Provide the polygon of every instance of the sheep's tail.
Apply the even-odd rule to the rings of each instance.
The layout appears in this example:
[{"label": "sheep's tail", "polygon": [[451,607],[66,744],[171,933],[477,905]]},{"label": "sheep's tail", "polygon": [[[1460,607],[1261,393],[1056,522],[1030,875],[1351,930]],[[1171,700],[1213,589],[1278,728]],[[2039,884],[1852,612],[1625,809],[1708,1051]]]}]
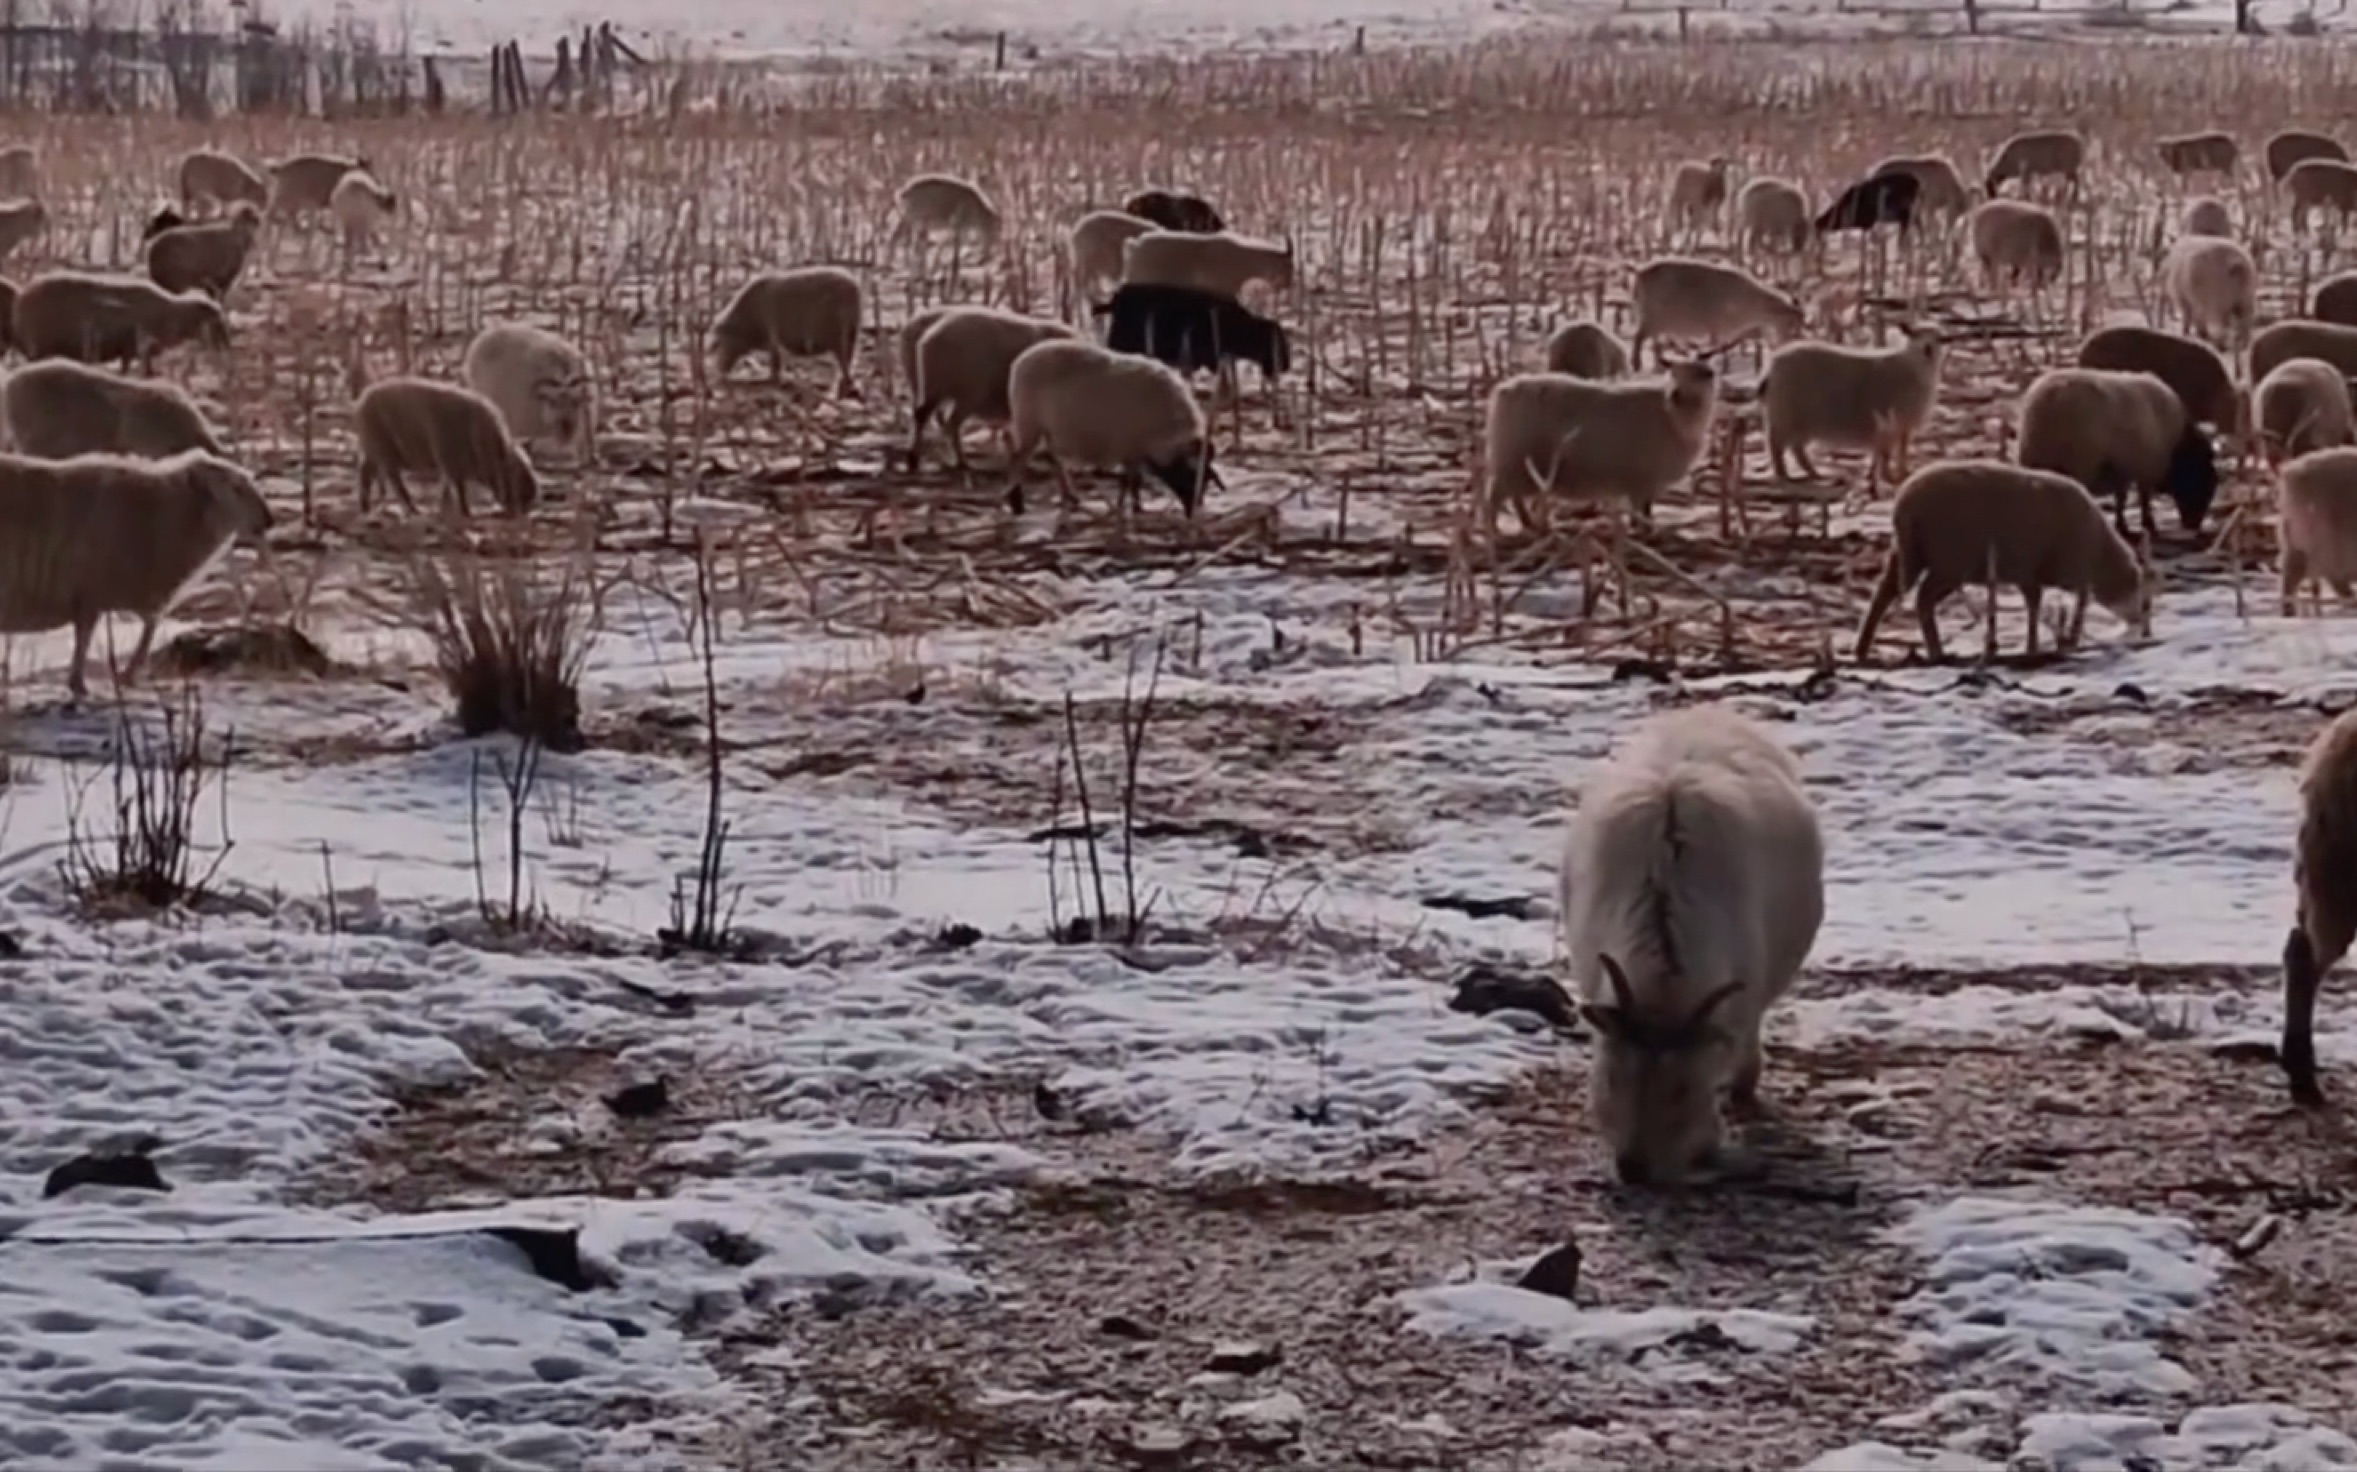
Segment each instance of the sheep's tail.
[{"label": "sheep's tail", "polygon": [[1903,537],[1895,536],[1880,578],[1858,632],[1853,657],[1859,663],[1867,658],[1880,624],[1907,585]]}]

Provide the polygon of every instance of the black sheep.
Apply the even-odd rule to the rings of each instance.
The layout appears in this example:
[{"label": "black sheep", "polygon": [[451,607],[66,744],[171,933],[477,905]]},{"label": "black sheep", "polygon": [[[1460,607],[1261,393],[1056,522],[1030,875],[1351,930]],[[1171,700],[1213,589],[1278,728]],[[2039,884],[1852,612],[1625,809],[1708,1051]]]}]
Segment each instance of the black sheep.
[{"label": "black sheep", "polygon": [[1852,230],[1871,230],[1880,225],[1894,223],[1904,231],[1910,228],[1920,200],[1921,184],[1916,175],[1901,170],[1878,173],[1850,186],[1814,221],[1814,228],[1820,234]]},{"label": "black sheep", "polygon": [[1133,195],[1121,206],[1124,212],[1149,220],[1163,229],[1187,233],[1206,234],[1224,231],[1225,223],[1218,211],[1201,196],[1150,188]]},{"label": "black sheep", "polygon": [[1220,373],[1229,361],[1253,362],[1271,382],[1290,368],[1290,336],[1282,324],[1220,294],[1186,286],[1130,282],[1119,287],[1108,303],[1091,307],[1096,315],[1110,317],[1106,346],[1114,351],[1152,357],[1184,375],[1206,370]]},{"label": "black sheep", "polygon": [[150,218],[145,226],[141,237],[143,243],[168,230],[188,223],[187,218],[171,205],[165,205],[158,209]]}]

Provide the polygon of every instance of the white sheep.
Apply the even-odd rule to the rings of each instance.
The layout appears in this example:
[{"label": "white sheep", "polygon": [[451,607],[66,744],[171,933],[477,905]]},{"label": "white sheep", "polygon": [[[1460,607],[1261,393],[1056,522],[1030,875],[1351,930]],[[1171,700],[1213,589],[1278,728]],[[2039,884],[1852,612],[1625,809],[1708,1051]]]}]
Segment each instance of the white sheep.
[{"label": "white sheep", "polygon": [[0,259],[3,259],[42,234],[48,226],[48,211],[40,199],[18,198],[0,201]]},{"label": "white sheep", "polygon": [[837,363],[836,393],[850,399],[862,396],[852,377],[863,310],[863,294],[856,276],[836,266],[812,266],[754,276],[739,289],[710,328],[709,339],[715,377],[725,379],[736,363],[758,351],[770,359],[772,385],[782,384],[785,360],[790,356],[829,356]]},{"label": "white sheep", "polygon": [[928,311],[912,319],[902,336],[903,364],[912,390],[912,427],[908,453],[911,472],[920,466],[923,430],[937,410],[944,411],[944,428],[956,466],[967,469],[961,441],[962,428],[970,418],[1004,426],[1012,419],[1009,384],[1013,364],[1027,349],[1042,341],[1074,339],[1078,334],[1067,324],[983,306],[966,306]]},{"label": "white sheep", "polygon": [[1806,250],[1815,238],[1812,213],[1806,196],[1798,186],[1782,178],[1764,177],[1748,180],[1736,197],[1741,238],[1746,246],[1794,254]]},{"label": "white sheep", "polygon": [[1240,299],[1246,286],[1257,279],[1277,291],[1292,291],[1296,280],[1296,259],[1292,241],[1279,245],[1226,232],[1204,234],[1157,229],[1128,241],[1123,250],[1123,281],[1132,283],[1186,286]]},{"label": "white sheep", "polygon": [[1024,508],[1023,470],[1042,445],[1050,452],[1067,505],[1074,495],[1069,469],[1077,465],[1120,469],[1133,500],[1141,472],[1150,474],[1176,495],[1189,518],[1195,515],[1206,487],[1220,484],[1212,465],[1212,447],[1200,403],[1176,371],[1148,358],[1116,353],[1095,343],[1076,339],[1049,339],[1027,348],[1015,359],[1008,376],[1011,450],[1009,504],[1019,514]]},{"label": "white sheep", "polygon": [[327,206],[338,225],[347,264],[364,252],[374,248],[380,231],[398,210],[398,196],[364,168],[347,171],[332,188]]},{"label": "white sheep", "polygon": [[2286,319],[2272,324],[2252,337],[2249,347],[2249,372],[2254,380],[2262,380],[2278,366],[2295,358],[2317,358],[2333,366],[2346,376],[2357,377],[2357,326],[2305,319]]},{"label": "white sheep", "polygon": [[221,301],[239,279],[248,263],[263,219],[259,208],[241,201],[219,220],[180,224],[157,233],[146,243],[145,260],[150,278],[166,292],[198,291]]},{"label": "white sheep", "polygon": [[986,246],[997,241],[1001,228],[1000,213],[979,187],[968,180],[946,174],[924,174],[909,179],[896,194],[898,217],[890,242],[896,247],[909,239],[943,231],[958,237],[973,234]]},{"label": "white sheep", "polygon": [[2224,434],[2240,438],[2247,430],[2249,415],[2244,396],[2225,360],[2209,345],[2189,337],[2139,324],[2119,324],[2097,330],[2081,343],[2075,366],[2156,375],[2174,391],[2190,420],[2211,425]]},{"label": "white sheep", "polygon": [[1953,220],[1964,215],[1974,203],[1971,191],[1953,162],[1942,154],[1914,156],[1896,156],[1885,159],[1874,166],[1865,177],[1870,178],[1894,172],[1904,172],[1918,181],[1917,214],[1940,216]]},{"label": "white sheep", "polygon": [[2025,467],[2049,470],[2074,478],[2094,495],[2116,494],[2119,526],[2125,531],[2128,490],[2138,492],[2145,532],[2153,529],[2151,500],[2154,490],[2168,493],[2187,532],[2199,531],[2221,484],[2212,441],[2192,419],[2178,394],[2157,374],[2070,367],[2047,370],[2022,396],[2015,459]]},{"label": "white sheep", "polygon": [[2172,242],[2162,260],[2163,287],[2178,312],[2192,331],[2231,350],[2238,350],[2247,342],[2257,320],[2259,273],[2250,253],[2235,239],[2189,235]]},{"label": "white sheep", "polygon": [[1544,347],[1544,365],[1547,372],[1600,381],[1626,377],[1633,367],[1627,347],[1607,329],[1592,320],[1581,319],[1564,324],[1551,334]]},{"label": "white sheep", "polygon": [[2330,584],[2344,602],[2352,601],[2352,582],[2357,579],[2357,448],[2343,446],[2317,450],[2286,462],[2278,469],[2278,530],[2281,610],[2285,617],[2296,616],[2299,596],[2313,582]]},{"label": "white sheep", "polygon": [[2024,286],[2035,296],[2060,278],[2065,267],[2064,240],[2060,222],[2050,209],[2027,201],[1995,197],[1973,208],[1966,218],[1967,233],[1986,286],[1996,292]]},{"label": "white sheep", "polygon": [[1118,210],[1096,210],[1085,215],[1073,225],[1067,244],[1070,279],[1075,290],[1085,297],[1093,297],[1097,291],[1122,280],[1127,243],[1159,228],[1153,221]]},{"label": "white sheep", "polygon": [[1505,379],[1492,391],[1487,408],[1483,448],[1488,516],[1494,528],[1500,509],[1511,503],[1525,527],[1543,527],[1549,519],[1540,511],[1549,497],[1583,501],[1625,499],[1640,518],[1649,517],[1653,500],[1691,471],[1706,449],[1717,408],[1717,377],[1706,363],[1686,362],[1675,365],[1664,379],[1596,383],[1558,373],[1521,374]]},{"label": "white sheep", "polygon": [[1811,444],[1824,443],[1870,451],[1869,486],[1887,472],[1894,480],[1906,477],[1911,440],[1929,419],[1937,400],[1942,344],[1936,332],[1918,328],[1896,347],[1879,350],[1847,347],[1823,342],[1800,342],[1781,347],[1770,359],[1760,393],[1772,468],[1778,480],[1789,479],[1787,452],[1811,480],[1818,476],[1806,453]]},{"label": "white sheep", "polygon": [[1986,173],[1983,187],[1993,199],[2008,180],[2020,180],[2026,190],[2039,179],[2059,179],[2064,181],[2072,198],[2078,195],[2087,146],[2084,138],[2075,130],[2036,130],[2017,133],[2001,144]]},{"label": "white sheep", "polygon": [[2299,781],[2301,817],[2295,844],[2296,919],[2283,947],[2284,1018],[2279,1055],[2295,1104],[2311,1108],[2323,1105],[2313,1037],[2315,1004],[2322,977],[2346,956],[2357,937],[2357,711],[2344,711],[2318,733],[2305,755]]},{"label": "white sheep", "polygon": [[1665,340],[1720,345],[1763,330],[1783,339],[1796,335],[1805,325],[1805,311],[1791,295],[1767,285],[1739,268],[1690,257],[1671,256],[1654,259],[1634,271],[1631,294],[1636,318],[1631,344],[1632,356],[1640,360],[1647,341],[1654,342],[1657,361],[1664,361],[1660,344]]},{"label": "white sheep", "polygon": [[137,678],[151,648],[158,622],[233,540],[258,544],[271,525],[271,516],[250,474],[208,451],[192,450],[161,461],[95,454],[55,460],[0,454],[0,633],[40,633],[71,625],[75,634],[67,684],[76,700],[87,695],[85,669],[96,624],[109,613],[129,613],[141,619],[141,633],[121,676],[126,683]]},{"label": "white sheep", "polygon": [[540,487],[533,465],[508,432],[495,405],[469,388],[418,377],[393,377],[370,384],[354,402],[353,423],[358,445],[358,503],[363,516],[369,511],[378,482],[389,482],[405,511],[417,511],[405,481],[408,474],[432,475],[442,483],[445,506],[454,504],[460,514],[472,514],[469,487],[483,484],[504,512],[520,516],[536,502]]},{"label": "white sheep", "polygon": [[2234,234],[2230,211],[2225,203],[2213,196],[2203,194],[2188,201],[2180,212],[2179,231],[2182,236],[2209,236],[2230,238]]},{"label": "white sheep", "polygon": [[2280,185],[2298,164],[2309,159],[2319,158],[2349,161],[2349,154],[2345,147],[2333,138],[2310,130],[2286,129],[2271,136],[2264,146],[2264,158],[2271,182]]},{"label": "white sheep", "polygon": [[270,200],[270,186],[260,173],[237,157],[206,146],[184,154],[176,170],[177,191],[183,209],[194,215],[210,207],[247,203],[266,208]]},{"label": "white sheep", "polygon": [[2211,130],[2197,133],[2167,137],[2158,140],[2156,150],[2165,168],[2180,178],[2203,173],[2233,174],[2239,163],[2239,145],[2232,135],[2221,131]]},{"label": "white sheep", "polygon": [[463,376],[469,387],[497,408],[511,435],[519,441],[560,444],[585,461],[593,452],[598,398],[587,359],[576,346],[558,334],[528,323],[496,323],[482,329],[471,342],[463,359]]},{"label": "white sheep", "polygon": [[1584,784],[1562,848],[1557,895],[1562,938],[1581,1014],[1592,1035],[1589,1083],[1592,1120],[1625,1183],[1675,1182],[1711,1165],[1723,1148],[1722,1089],[1737,1110],[1755,1110],[1764,1063],[1763,1030],[1768,1010],[1788,992],[1816,939],[1824,915],[1823,836],[1796,757],[1759,727],[1723,706],[1689,706],[1650,717]]},{"label": "white sheep", "polygon": [[1717,221],[1727,202],[1735,169],[1734,161],[1721,157],[1705,161],[1689,160],[1681,162],[1672,173],[1664,200],[1664,225],[1673,236],[1681,232],[1697,232]]},{"label": "white sheep", "polygon": [[54,359],[25,365],[0,382],[0,423],[10,448],[23,455],[56,460],[96,453],[159,459],[196,449],[224,455],[223,447],[206,417],[184,390],[166,381],[130,378],[68,360]]},{"label": "white sheep", "polygon": [[2269,467],[2314,451],[2348,444],[2357,437],[2357,409],[2353,409],[2349,383],[2339,370],[2317,359],[2297,358],[2278,365],[2262,380],[2252,394],[2258,439]]},{"label": "white sheep", "polygon": [[1854,656],[1861,664],[1869,658],[1879,625],[1897,599],[1912,587],[1926,658],[1938,663],[1946,658],[1937,624],[1938,608],[1952,593],[1965,586],[2013,587],[2023,594],[2028,614],[2027,650],[2036,655],[2042,594],[2050,588],[2074,594],[2075,604],[2066,640],[2074,646],[2082,636],[2089,595],[2137,629],[2149,618],[2150,582],[2131,548],[2084,487],[2068,476],[1988,458],[1941,461],[1918,470],[1901,485],[1892,502],[1892,546],[1857,637]]},{"label": "white sheep", "polygon": [[2293,166],[2281,183],[2289,205],[2294,231],[2307,232],[2311,213],[2320,209],[2326,211],[2336,224],[2357,209],[2357,164],[2345,160],[2318,157],[2305,159]]},{"label": "white sheep", "polygon": [[335,186],[348,174],[369,169],[366,158],[315,154],[300,154],[266,165],[270,180],[268,214],[274,217],[304,217],[329,210]]},{"label": "white sheep", "polygon": [[13,339],[27,359],[62,357],[84,362],[138,362],[150,373],[160,352],[191,342],[225,353],[231,345],[230,330],[219,303],[199,292],[170,293],[141,277],[52,270],[23,285],[12,312]]}]

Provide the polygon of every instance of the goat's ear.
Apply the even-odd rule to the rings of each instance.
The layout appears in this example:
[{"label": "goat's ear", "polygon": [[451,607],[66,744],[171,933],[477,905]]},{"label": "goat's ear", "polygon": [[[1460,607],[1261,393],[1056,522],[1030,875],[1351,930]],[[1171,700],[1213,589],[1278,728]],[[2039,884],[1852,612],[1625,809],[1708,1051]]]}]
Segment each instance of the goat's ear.
[{"label": "goat's ear", "polygon": [[1620,1011],[1616,1008],[1598,1003],[1582,1003],[1578,1009],[1581,1019],[1594,1034],[1601,1038],[1618,1038],[1623,1035]]}]

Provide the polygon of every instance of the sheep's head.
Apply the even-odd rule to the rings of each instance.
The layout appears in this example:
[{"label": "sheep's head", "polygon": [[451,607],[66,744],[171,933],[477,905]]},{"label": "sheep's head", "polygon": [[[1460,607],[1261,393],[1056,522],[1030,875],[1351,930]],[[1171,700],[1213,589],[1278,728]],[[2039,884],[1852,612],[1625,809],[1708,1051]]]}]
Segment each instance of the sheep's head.
[{"label": "sheep's head", "polygon": [[1201,197],[1189,194],[1182,194],[1172,197],[1172,212],[1178,223],[1176,227],[1193,233],[1207,234],[1223,232],[1226,227],[1224,219],[1212,205]]},{"label": "sheep's head", "polygon": [[272,524],[272,515],[252,476],[245,469],[218,455],[199,450],[187,456],[187,476],[211,498],[216,524],[227,530],[236,541],[249,545],[260,544]]},{"label": "sheep's head", "polygon": [[186,223],[186,218],[172,206],[166,205],[159,208],[149,219],[142,232],[143,244],[168,230],[176,228]]},{"label": "sheep's head", "polygon": [[578,447],[585,445],[593,412],[594,392],[586,380],[568,378],[537,382],[532,389],[548,435],[557,441]]},{"label": "sheep's head", "polygon": [[2182,525],[2190,534],[2199,532],[2220,488],[2220,479],[2214,447],[2209,437],[2198,425],[2187,424],[2173,449],[2164,477],[2164,488],[2178,508]]},{"label": "sheep's head", "polygon": [[1715,407],[1717,396],[1717,372],[1707,361],[1694,359],[1677,362],[1669,370],[1669,398],[1673,407],[1692,413]]},{"label": "sheep's head", "polygon": [[226,315],[218,303],[200,291],[179,292],[173,299],[173,325],[176,337],[184,341],[193,341],[216,352],[227,352],[233,343]]},{"label": "sheep's head", "polygon": [[1212,465],[1212,447],[1208,436],[1189,442],[1165,458],[1145,460],[1144,469],[1177,496],[1187,516],[1192,519],[1197,513],[1207,487],[1225,488]]},{"label": "sheep's head", "polygon": [[514,515],[523,514],[536,504],[540,493],[540,480],[529,456],[522,446],[510,440],[498,471],[494,492],[503,509]]},{"label": "sheep's head", "polygon": [[241,200],[230,209],[227,221],[249,238],[259,230],[262,222],[262,212],[253,202]]},{"label": "sheep's head", "polygon": [[1771,291],[1765,313],[1765,324],[1769,331],[1780,339],[1789,340],[1796,337],[1806,329],[1806,311],[1799,301],[1787,293]]},{"label": "sheep's head", "polygon": [[1589,1074],[1591,1111],[1595,1129],[1612,1154],[1620,1178],[1632,1184],[1681,1179],[1708,1163],[1723,1141],[1718,1089],[1735,1061],[1736,1033],[1717,1020],[1722,1007],[1742,991],[1742,982],[1728,982],[1679,1015],[1665,1015],[1639,1007],[1620,963],[1607,954],[1599,956],[1611,999],[1583,1003],[1580,1013],[1595,1037]]},{"label": "sheep's head", "polygon": [[754,351],[758,344],[749,314],[732,307],[710,328],[708,346],[715,377],[725,379],[737,363]]}]

